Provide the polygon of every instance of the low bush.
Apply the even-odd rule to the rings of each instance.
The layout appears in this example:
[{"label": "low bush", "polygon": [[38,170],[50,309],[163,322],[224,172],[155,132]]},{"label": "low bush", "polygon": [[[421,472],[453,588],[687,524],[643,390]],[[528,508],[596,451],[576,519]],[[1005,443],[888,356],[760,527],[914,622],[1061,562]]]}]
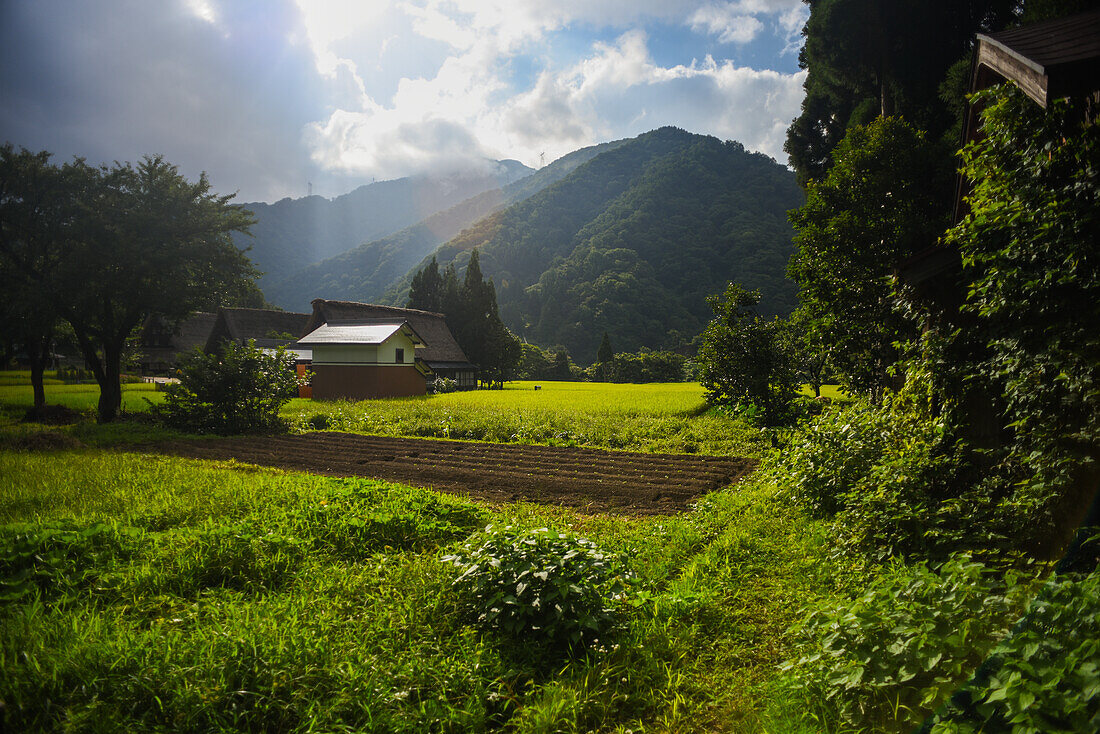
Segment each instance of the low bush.
[{"label": "low bush", "polygon": [[950,433],[941,417],[932,415],[927,402],[905,390],[898,395],[887,395],[879,407],[862,402],[830,407],[789,435],[784,451],[769,462],[767,467],[783,493],[807,509],[813,517],[832,519],[836,544],[845,550],[880,561],[898,557],[942,559],[957,551],[1023,548],[1029,537],[1018,533],[1011,499],[1016,478],[1006,467],[987,467],[978,453]]},{"label": "low bush", "polygon": [[454,379],[438,377],[429,384],[429,391],[433,394],[443,394],[455,392],[458,388],[458,383]]},{"label": "low bush", "polygon": [[452,585],[465,597],[471,615],[481,629],[498,631],[514,639],[562,650],[575,649],[610,632],[617,618],[611,602],[623,591],[623,579],[618,562],[587,539],[545,528],[525,531],[488,526],[484,532],[465,544],[460,552],[443,558],[462,572]]},{"label": "low bush", "polygon": [[266,353],[252,343],[241,345],[226,341],[220,353],[206,354],[196,350],[182,360],[179,371],[180,383],[166,387],[164,403],[151,409],[170,427],[200,433],[232,434],[285,428],[278,411],[297,393],[297,378],[292,358],[282,350],[275,354]]},{"label": "low bush", "polygon": [[783,665],[792,694],[815,702],[825,719],[882,730],[905,730],[923,720],[978,668],[986,654],[1019,616],[1031,587],[1012,572],[1000,573],[962,553],[935,567],[922,562],[913,566],[891,565],[856,599],[833,601],[811,611],[795,632],[801,654]]},{"label": "low bush", "polygon": [[927,729],[934,734],[973,734],[996,731],[1058,733],[1100,731],[1100,570],[1087,575],[1069,574],[1056,576],[1043,587],[1018,627],[996,647],[977,676],[956,695],[943,713],[939,714]]}]

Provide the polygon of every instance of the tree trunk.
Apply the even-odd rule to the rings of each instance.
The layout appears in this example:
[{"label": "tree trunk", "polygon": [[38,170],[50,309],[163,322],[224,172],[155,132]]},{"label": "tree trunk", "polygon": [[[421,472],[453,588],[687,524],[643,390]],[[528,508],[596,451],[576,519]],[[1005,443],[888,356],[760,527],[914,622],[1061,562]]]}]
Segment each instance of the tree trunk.
[{"label": "tree trunk", "polygon": [[92,371],[100,390],[100,396],[97,408],[97,422],[102,423],[112,422],[116,418],[121,402],[120,371],[121,347],[114,349],[114,365],[112,370],[111,363],[111,349],[105,343],[102,356],[97,352],[96,347],[84,325],[69,318],[86,363]]},{"label": "tree trunk", "polygon": [[111,423],[117,418],[121,408],[121,346],[113,345],[104,345],[103,366],[102,372],[104,379],[99,383],[100,389],[100,397],[98,405],[98,423]]},{"label": "tree trunk", "polygon": [[46,365],[46,361],[41,358],[32,358],[31,363],[31,381],[33,389],[34,401],[34,405],[33,409],[36,413],[41,411],[46,406],[46,400],[44,388],[44,373]]},{"label": "tree trunk", "polygon": [[39,412],[46,406],[46,398],[44,388],[44,373],[50,362],[52,347],[52,327],[50,333],[45,335],[40,339],[36,339],[29,343],[27,348],[31,369],[31,380],[34,398],[34,412]]}]

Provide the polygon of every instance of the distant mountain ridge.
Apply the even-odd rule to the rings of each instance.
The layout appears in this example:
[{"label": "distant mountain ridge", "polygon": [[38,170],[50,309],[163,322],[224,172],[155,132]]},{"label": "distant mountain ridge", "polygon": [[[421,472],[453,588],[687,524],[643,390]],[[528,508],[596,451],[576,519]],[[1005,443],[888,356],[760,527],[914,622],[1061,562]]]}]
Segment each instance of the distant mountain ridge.
[{"label": "distant mountain ridge", "polygon": [[503,186],[482,192],[399,231],[364,243],[326,260],[301,267],[282,279],[267,278],[263,285],[265,297],[274,304],[293,310],[307,309],[314,298],[368,302],[379,301],[385,292],[437,247],[487,215],[527,198],[562,179],[593,158],[628,141],[622,139],[574,151],[531,174]]},{"label": "distant mountain ridge", "polygon": [[[682,348],[701,332],[711,315],[706,296],[723,291],[729,280],[762,291],[761,310],[767,314],[785,313],[795,306],[795,286],[784,276],[794,233],[786,213],[804,202],[793,173],[767,156],[748,152],[740,144],[663,127],[601,152],[560,180],[516,204],[484,218],[433,252],[441,269],[453,261],[461,272],[473,248],[479,249],[482,272],[495,281],[502,320],[517,334],[541,346],[564,345],[580,364],[592,362],[603,332],[607,331],[617,352],[642,348]],[[413,270],[389,289],[383,301],[403,305]]]},{"label": "distant mountain ridge", "polygon": [[331,200],[316,196],[294,199],[287,198],[273,204],[255,202],[242,204],[254,213],[257,221],[251,229],[251,236],[237,234],[234,239],[236,246],[250,248],[248,255],[264,275],[259,284],[265,289],[312,264],[338,255],[363,243],[387,236],[480,193],[502,187],[532,174],[533,170],[515,160],[489,161],[485,169],[473,169],[444,176],[418,176],[371,183]]}]

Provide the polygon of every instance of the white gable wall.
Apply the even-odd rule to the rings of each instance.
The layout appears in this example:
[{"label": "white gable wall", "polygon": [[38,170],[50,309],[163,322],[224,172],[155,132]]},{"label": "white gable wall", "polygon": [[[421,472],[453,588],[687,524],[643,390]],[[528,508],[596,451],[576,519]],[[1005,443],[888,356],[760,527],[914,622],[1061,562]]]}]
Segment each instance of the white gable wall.
[{"label": "white gable wall", "polygon": [[[368,364],[387,365],[401,364],[408,365],[413,364],[415,358],[413,342],[403,333],[397,332],[380,345],[331,345],[317,344],[313,346],[313,364]],[[404,360],[400,363],[396,362],[396,351],[404,348]]]}]

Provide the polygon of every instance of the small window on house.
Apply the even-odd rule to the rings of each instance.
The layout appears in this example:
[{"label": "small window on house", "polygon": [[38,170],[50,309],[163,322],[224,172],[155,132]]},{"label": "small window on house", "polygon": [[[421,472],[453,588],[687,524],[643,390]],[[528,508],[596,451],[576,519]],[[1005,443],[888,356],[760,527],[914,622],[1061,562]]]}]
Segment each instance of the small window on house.
[{"label": "small window on house", "polygon": [[395,348],[395,363],[404,363],[404,348]]}]

